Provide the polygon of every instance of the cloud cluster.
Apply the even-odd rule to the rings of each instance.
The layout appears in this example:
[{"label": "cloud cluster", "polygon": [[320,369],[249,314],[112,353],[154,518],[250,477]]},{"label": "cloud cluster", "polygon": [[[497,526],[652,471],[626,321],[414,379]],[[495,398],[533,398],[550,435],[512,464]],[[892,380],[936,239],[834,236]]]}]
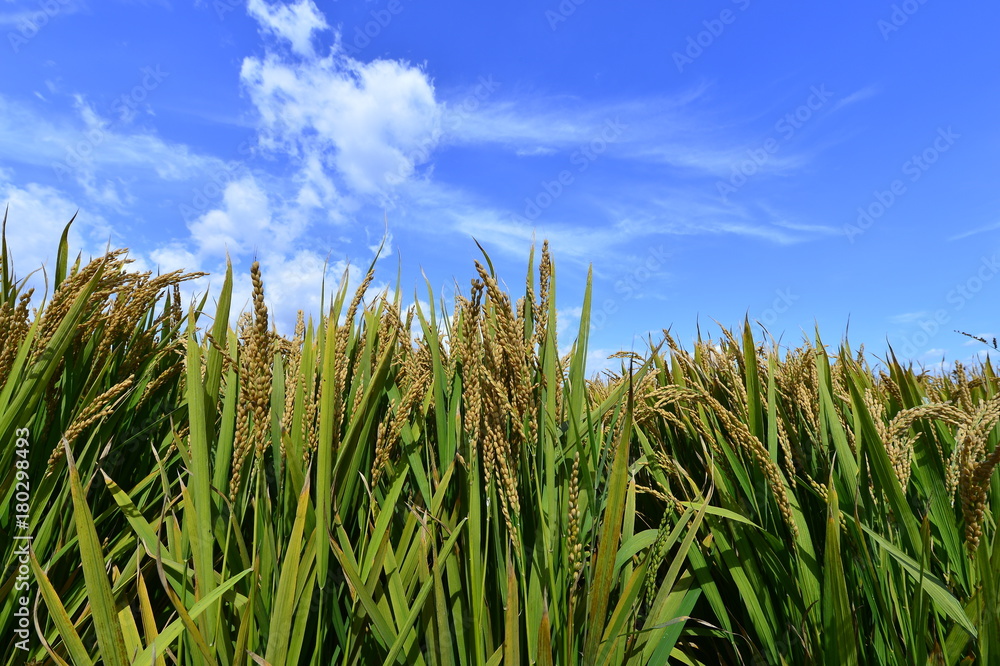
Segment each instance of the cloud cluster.
[{"label": "cloud cluster", "polygon": [[272,36],[286,40],[290,43],[293,51],[302,56],[313,56],[312,33],[325,30],[329,28],[323,15],[311,0],[303,0],[291,5],[271,5],[263,0],[249,0],[247,7],[248,14],[258,22],[264,32]]},{"label": "cloud cluster", "polygon": [[244,59],[240,77],[259,115],[262,145],[299,155],[304,162],[314,160],[333,168],[349,190],[363,195],[384,192],[393,185],[391,175],[409,176],[427,154],[427,146],[436,142],[439,131],[441,107],[435,98],[434,88],[426,73],[406,62],[385,60],[362,63],[333,50],[325,57],[296,61],[275,53]]},{"label": "cloud cluster", "polygon": [[[50,279],[54,270],[58,240],[67,224],[78,211],[77,206],[56,188],[33,183],[20,188],[12,183],[7,172],[0,170],[0,201],[5,202],[8,241],[17,278],[23,279],[42,266]],[[92,210],[81,210],[71,229],[69,238],[70,248],[81,253],[84,263],[91,257],[103,254],[107,243],[112,240],[112,228],[101,215]],[[45,285],[39,273],[29,284],[40,290]]]},{"label": "cloud cluster", "polygon": [[[325,280],[329,291],[348,270],[345,261],[329,261],[333,247],[317,246],[316,238],[330,238],[330,223],[341,225],[365,201],[380,202],[394,187],[411,176],[437,142],[443,105],[436,100],[433,84],[424,70],[402,61],[384,60],[363,63],[346,56],[339,47],[339,37],[312,0],[281,4],[250,0],[246,11],[259,25],[265,53],[243,59],[239,80],[255,112],[256,146],[286,166],[284,178],[243,168],[218,187],[222,199],[187,220],[188,237],[169,241],[150,253],[153,262],[165,268],[181,267],[222,273],[226,256],[242,271],[254,257],[262,261],[268,298],[275,306],[280,329],[290,332],[296,308],[319,309],[319,286]],[[238,286],[233,300],[237,308],[250,294]],[[350,243],[353,235],[344,230],[339,241]],[[349,282],[357,282],[357,270],[350,271]]]},{"label": "cloud cluster", "polygon": [[[246,13],[256,24],[263,48],[242,60],[237,85],[246,97],[253,135],[238,165],[133,124],[157,105],[156,88],[171,75],[155,66],[144,67],[128,95],[120,95],[112,109],[95,107],[84,95],[72,96],[72,119],[0,98],[0,155],[33,171],[51,170],[57,187],[11,184],[0,177],[0,192],[31,229],[18,235],[27,262],[45,259],[62,227],[75,210],[70,192],[76,187],[89,206],[73,244],[92,248],[95,230],[112,233],[102,213],[124,221],[154,196],[171,202],[181,212],[151,232],[144,254],[153,268],[222,271],[228,256],[242,273],[255,257],[264,263],[271,300],[286,309],[306,306],[324,276],[334,283],[346,266],[325,267],[328,257],[352,256],[363,265],[380,231],[384,207],[395,225],[416,230],[412,237],[434,242],[432,234],[471,236],[520,260],[534,239],[548,238],[558,253],[578,266],[619,263],[632,247],[666,235],[729,234],[786,245],[830,234],[828,229],[809,220],[791,219],[747,199],[724,206],[697,182],[727,175],[756,144],[732,139],[739,132],[712,115],[706,83],[667,97],[590,101],[568,96],[527,95],[517,82],[502,83],[483,71],[473,89],[438,89],[426,67],[395,59],[360,60],[313,0],[247,0]],[[459,183],[431,177],[435,152],[444,148],[474,151],[483,164],[498,157],[552,170],[510,195],[470,177]],[[812,156],[789,145],[763,169],[771,176],[804,166]],[[834,110],[872,94],[863,90],[838,102]],[[351,227],[352,220],[373,221],[372,229]],[[286,323],[294,317],[294,309],[281,315]],[[538,208],[545,215],[517,215]],[[670,185],[680,173],[684,186]]]}]

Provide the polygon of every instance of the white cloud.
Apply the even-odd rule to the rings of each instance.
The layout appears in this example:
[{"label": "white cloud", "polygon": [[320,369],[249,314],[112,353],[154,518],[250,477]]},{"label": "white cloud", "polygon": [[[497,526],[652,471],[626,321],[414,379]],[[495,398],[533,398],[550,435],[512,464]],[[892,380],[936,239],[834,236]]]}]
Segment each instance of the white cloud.
[{"label": "white cloud", "polygon": [[303,240],[309,217],[298,201],[286,202],[268,190],[251,174],[226,184],[220,204],[190,222],[188,238],[173,240],[150,252],[150,261],[163,271],[177,269],[209,271],[214,277],[211,284],[204,278],[186,286],[185,300],[208,289],[217,294],[228,256],[234,265],[233,307],[232,322],[236,322],[239,312],[249,306],[251,295],[248,273],[250,262],[255,259],[260,261],[264,280],[266,301],[280,332],[291,335],[299,309],[316,316],[322,308],[320,301],[321,287],[325,278],[327,298],[332,296],[347,270],[349,289],[355,289],[363,276],[358,268],[348,268],[345,259],[331,260],[331,256],[305,245]]},{"label": "white cloud", "polygon": [[519,157],[544,156],[553,154],[557,152],[554,148],[543,146],[536,146],[529,148],[519,148],[515,150],[515,154]]},{"label": "white cloud", "polygon": [[7,4],[15,5],[11,11],[0,12],[0,28],[7,29],[15,29],[12,34],[17,36],[12,38],[10,34],[5,35],[4,41],[20,44],[17,39],[31,39],[51,21],[58,16],[71,14],[80,11],[83,7],[83,3],[76,0],[60,0],[56,2],[45,3],[34,0],[19,2],[12,2],[8,0]]},{"label": "white cloud", "polygon": [[182,243],[175,241],[165,246],[155,249],[149,253],[152,263],[165,272],[171,270],[175,270],[179,269],[189,271],[197,270],[201,263],[199,258],[193,253],[188,250]]},{"label": "white cloud", "polygon": [[799,231],[810,234],[829,236],[835,236],[843,233],[841,229],[826,225],[817,225],[784,220],[783,218],[771,221],[774,225],[794,231]]},{"label": "white cloud", "polygon": [[602,226],[584,227],[555,223],[531,225],[515,221],[495,211],[470,211],[464,212],[448,211],[456,220],[455,227],[476,238],[487,247],[497,247],[509,252],[514,256],[525,256],[532,244],[539,238],[547,239],[552,247],[562,256],[586,263],[599,256],[607,256],[608,252],[629,242],[634,236],[618,222]]},{"label": "white cloud", "polygon": [[765,205],[751,207],[733,204],[723,205],[718,200],[684,188],[666,188],[652,183],[616,200],[595,202],[596,206],[605,210],[606,216],[617,221],[635,237],[654,234],[681,235],[729,234],[759,239],[781,245],[791,245],[831,234],[829,227],[787,221],[780,213]]},{"label": "white cloud", "polygon": [[457,125],[447,138],[449,142],[459,144],[502,144],[511,146],[515,150],[553,150],[557,147],[564,148],[588,139],[594,128],[603,122],[600,110],[580,109],[578,100],[569,108],[563,108],[564,101],[550,99],[498,101],[484,105],[463,117],[463,122]]},{"label": "white cloud", "polygon": [[[613,152],[618,158],[663,165],[720,176],[728,176],[735,165],[746,159],[746,149],[756,145],[740,145],[722,136],[710,118],[700,117],[696,105],[704,98],[707,87],[699,87],[670,98],[655,98],[623,102],[587,104],[570,97],[542,97],[512,100],[492,100],[463,115],[462,122],[441,138],[443,142],[462,145],[501,145],[520,157],[578,151]],[[806,162],[805,156],[785,154],[769,156],[767,169],[777,171],[799,167]]]},{"label": "white cloud", "polygon": [[198,177],[210,171],[225,168],[222,160],[192,151],[187,145],[168,142],[150,132],[128,132],[104,118],[81,96],[75,96],[76,118],[61,116],[49,109],[41,110],[0,96],[0,151],[6,162],[51,168],[56,180],[61,183],[78,183],[95,203],[120,207],[130,202],[129,183],[121,176],[127,173],[129,178],[147,177],[176,182]]},{"label": "white cloud", "polygon": [[192,240],[198,245],[200,255],[217,257],[224,256],[226,252],[238,256],[251,252],[260,244],[266,248],[273,245],[278,238],[271,220],[270,204],[267,195],[259,186],[253,176],[248,176],[227,184],[224,191],[222,206],[206,213],[189,224]]},{"label": "white cloud", "polygon": [[950,241],[960,240],[975,235],[1000,229],[1000,222],[995,222],[993,223],[978,227],[952,236],[947,239]]},{"label": "white cloud", "polygon": [[[669,97],[639,99],[625,102],[585,103],[578,99],[566,97],[542,97],[514,99],[491,99],[462,114],[462,122],[453,124],[441,138],[443,144],[499,147],[521,157],[566,153],[573,165],[611,158],[635,163],[665,167],[685,175],[712,176],[726,181],[748,158],[748,151],[760,151],[766,136],[734,131],[731,120],[721,117],[707,105],[707,87],[703,86]],[[766,162],[755,166],[757,174],[783,174],[802,168],[811,162],[813,155],[783,146],[778,152],[769,154]]]},{"label": "white cloud", "polygon": [[651,183],[615,189],[608,197],[598,192],[580,192],[588,201],[591,220],[589,224],[580,224],[572,212],[562,213],[555,206],[530,219],[523,208],[504,209],[473,194],[440,182],[420,180],[405,184],[400,191],[406,215],[393,217],[397,226],[404,225],[422,234],[473,237],[491,251],[500,251],[512,257],[523,258],[533,243],[547,238],[557,256],[581,267],[594,263],[595,275],[602,275],[603,267],[617,265],[639,244],[664,242],[666,236],[720,235],[724,234],[748,237],[781,245],[791,245],[830,235],[828,227],[788,221],[773,211],[751,211],[741,206],[724,205],[702,193],[683,188],[667,188]]},{"label": "white cloud", "polygon": [[614,359],[608,357],[622,350],[617,349],[597,348],[587,349],[586,366],[586,373],[589,378],[605,377],[605,373],[609,372],[615,375],[620,375],[622,366],[622,361],[616,358]]},{"label": "white cloud", "polygon": [[912,312],[908,312],[890,316],[888,319],[891,323],[903,325],[911,324],[926,318],[928,315],[928,311],[916,311]]},{"label": "white cloud", "polygon": [[[64,192],[50,186],[33,183],[20,187],[10,183],[5,172],[0,171],[0,200],[8,211],[6,234],[11,257],[20,280],[44,265],[50,280],[53,274],[59,239],[67,223],[77,214],[69,236],[69,244],[72,252],[71,263],[79,251],[85,264],[91,257],[103,255],[109,241],[116,247],[110,226],[104,218],[89,208],[79,209]],[[30,285],[40,288],[44,285],[39,275]]]},{"label": "white cloud", "polygon": [[875,96],[881,92],[878,86],[872,85],[863,88],[839,100],[831,109],[831,113],[840,109]]},{"label": "white cloud", "polygon": [[257,20],[264,31],[289,42],[294,52],[303,56],[313,56],[313,49],[311,41],[313,32],[321,31],[328,28],[325,18],[312,0],[300,0],[294,4],[279,4],[273,6],[263,0],[249,0],[247,10],[251,17]]},{"label": "white cloud", "polygon": [[[370,203],[373,195],[381,202],[398,198],[422,220],[434,214],[440,221],[422,230],[459,230],[515,253],[522,253],[537,233],[552,240],[564,255],[589,260],[614,253],[612,249],[654,234],[731,234],[754,237],[780,244],[790,244],[832,233],[830,228],[804,222],[762,218],[738,206],[718,206],[689,191],[665,195],[660,176],[595,203],[609,223],[600,226],[560,222],[547,213],[544,223],[510,216],[523,211],[501,211],[429,178],[414,178],[417,167],[430,161],[433,151],[442,144],[500,148],[519,156],[550,155],[563,151],[591,162],[587,149],[635,163],[657,164],[702,176],[726,177],[745,158],[746,144],[734,142],[705,111],[708,86],[694,87],[672,97],[587,104],[568,96],[497,98],[491,93],[501,85],[488,76],[460,105],[441,102],[426,71],[402,61],[380,60],[364,63],[345,55],[336,32],[328,55],[319,57],[301,47],[317,31],[326,30],[326,23],[310,1],[296,4],[296,21],[290,9],[280,18],[260,0],[254,0],[248,10],[266,32],[299,35],[299,47],[287,36],[299,58],[268,44],[264,56],[244,59],[240,79],[259,115],[260,145],[290,158],[298,167],[299,206],[332,211],[335,221],[343,220],[345,207]],[[784,171],[801,167],[808,158],[785,150],[768,161],[767,170]],[[851,97],[853,102],[872,93],[866,89]]]},{"label": "white cloud", "polygon": [[[301,249],[287,255],[268,254],[262,263],[262,274],[264,282],[266,300],[280,331],[290,336],[294,330],[296,315],[299,309],[314,316],[326,308],[320,301],[321,291],[325,278],[325,292],[328,300],[335,291],[348,267],[344,260],[329,262],[328,258],[312,250]],[[362,276],[357,268],[348,271],[348,290],[356,288]]]},{"label": "white cloud", "polygon": [[[434,149],[439,135],[441,108],[427,73],[404,62],[380,60],[365,64],[345,57],[336,45],[325,58],[314,55],[311,39],[328,28],[325,20],[310,0],[283,7],[260,0],[251,0],[247,10],[265,33],[291,45],[266,43],[264,56],[244,59],[240,80],[256,110],[259,145],[288,161],[292,174],[280,179],[243,169],[222,185],[221,202],[193,211],[188,223],[188,236],[167,241],[148,255],[162,269],[208,270],[218,277],[225,269],[225,258],[230,256],[237,274],[233,299],[235,310],[248,306],[250,294],[246,273],[251,259],[260,258],[264,276],[266,297],[281,330],[291,333],[298,308],[314,314],[320,310],[320,286],[325,276],[329,297],[347,269],[344,259],[326,265],[328,256],[305,237],[326,237],[314,223],[345,223],[369,195],[385,195],[395,184],[387,175],[406,181]],[[348,271],[350,289],[356,287],[362,276],[356,267]],[[201,280],[191,288],[205,289],[208,285]]]},{"label": "white cloud", "polygon": [[556,329],[557,337],[566,340],[565,335],[569,334],[570,338],[574,338],[579,326],[579,321],[582,315],[582,307],[578,306],[562,308],[557,309],[556,320],[557,325]]},{"label": "white cloud", "polygon": [[241,79],[260,115],[260,128],[263,146],[287,151],[305,160],[319,161],[333,166],[350,189],[363,194],[383,193],[410,177],[415,167],[427,161],[439,138],[441,108],[436,100],[433,85],[425,72],[404,62],[385,60],[362,63],[332,51],[328,57],[293,63],[269,52],[264,58],[246,58],[242,66]]}]

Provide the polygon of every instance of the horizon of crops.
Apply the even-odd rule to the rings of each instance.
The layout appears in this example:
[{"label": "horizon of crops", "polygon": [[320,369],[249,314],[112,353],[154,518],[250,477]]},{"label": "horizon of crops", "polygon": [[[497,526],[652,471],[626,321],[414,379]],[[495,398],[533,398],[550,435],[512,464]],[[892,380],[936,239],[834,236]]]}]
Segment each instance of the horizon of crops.
[{"label": "horizon of crops", "polygon": [[[939,376],[915,371],[891,355],[877,372],[845,341],[831,354],[819,336],[790,351],[754,337],[749,324],[684,349],[669,335],[639,353],[622,353],[620,371],[593,380],[586,375],[590,284],[572,351],[560,358],[556,335],[555,268],[546,246],[529,256],[524,295],[513,301],[486,256],[449,315],[428,287],[429,310],[403,308],[400,287],[364,301],[375,266],[352,295],[343,280],[316,320],[301,318],[292,338],[278,336],[270,323],[264,274],[251,267],[252,308],[231,322],[232,269],[228,270],[217,303],[182,309],[179,286],[196,274],[130,272],[124,249],[71,266],[66,232],[58,247],[51,299],[41,302],[11,274],[6,237],[0,257],[0,489],[4,543],[0,612],[3,663],[142,664],[990,664],[1000,659],[1000,541],[997,537],[1000,386],[990,362]],[[24,607],[30,613],[26,651],[18,649]],[[20,549],[31,535],[26,578]],[[14,521],[25,503],[27,530]]]}]

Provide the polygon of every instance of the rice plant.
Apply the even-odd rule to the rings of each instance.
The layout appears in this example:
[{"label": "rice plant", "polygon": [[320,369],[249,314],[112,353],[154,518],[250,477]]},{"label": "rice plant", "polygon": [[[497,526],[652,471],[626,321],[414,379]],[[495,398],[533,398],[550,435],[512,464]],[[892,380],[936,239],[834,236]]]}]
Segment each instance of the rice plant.
[{"label": "rice plant", "polygon": [[[4,237],[0,302],[0,494],[4,499],[1,621],[4,664],[238,664],[991,664],[1000,659],[997,447],[1000,393],[991,363],[941,376],[920,373],[890,354],[884,369],[872,367],[844,341],[833,355],[818,336],[792,351],[753,337],[751,323],[685,349],[669,334],[639,354],[620,354],[620,371],[593,378],[586,371],[591,285],[571,352],[560,358],[556,330],[556,271],[547,247],[529,257],[524,294],[515,300],[503,289],[486,252],[450,313],[427,286],[429,309],[403,307],[402,287],[370,294],[374,265],[353,295],[342,281],[315,320],[301,315],[292,338],[277,335],[267,307],[266,278],[255,263],[243,278],[228,270],[216,302],[182,306],[179,286],[197,274],[132,272],[124,249],[71,265],[64,232],[48,299],[39,298],[14,276]],[[253,308],[233,314],[231,296],[235,279],[250,279]],[[31,490],[24,525],[14,519],[25,480]]]}]

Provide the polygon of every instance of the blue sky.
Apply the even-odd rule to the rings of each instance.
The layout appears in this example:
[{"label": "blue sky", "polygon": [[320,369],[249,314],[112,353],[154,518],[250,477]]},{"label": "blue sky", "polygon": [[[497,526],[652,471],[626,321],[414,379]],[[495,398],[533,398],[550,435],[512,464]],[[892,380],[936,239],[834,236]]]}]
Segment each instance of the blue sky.
[{"label": "blue sky", "polygon": [[818,323],[827,343],[848,337],[880,357],[890,343],[899,355],[925,365],[968,359],[984,348],[953,329],[990,337],[1000,332],[996,305],[1000,289],[1000,190],[997,185],[1000,4],[925,1],[813,3],[740,1],[599,3],[595,1],[472,3],[383,0],[355,2],[0,0],[0,203],[10,204],[8,234],[19,275],[53,260],[58,234],[77,208],[73,247],[97,255],[109,243],[129,247],[140,268],[220,271],[227,251],[244,277],[255,256],[264,266],[269,301],[286,333],[297,309],[316,312],[325,259],[331,281],[350,265],[356,282],[389,225],[377,285],[394,285],[398,269],[408,302],[427,298],[422,273],[444,298],[468,286],[481,242],[513,292],[521,291],[531,242],[549,238],[556,261],[563,345],[572,341],[588,267],[594,270],[593,370],[613,351],[643,347],[642,339],[670,326],[689,345],[697,329],[716,335],[715,321],[734,327],[747,315],[792,347]]}]

